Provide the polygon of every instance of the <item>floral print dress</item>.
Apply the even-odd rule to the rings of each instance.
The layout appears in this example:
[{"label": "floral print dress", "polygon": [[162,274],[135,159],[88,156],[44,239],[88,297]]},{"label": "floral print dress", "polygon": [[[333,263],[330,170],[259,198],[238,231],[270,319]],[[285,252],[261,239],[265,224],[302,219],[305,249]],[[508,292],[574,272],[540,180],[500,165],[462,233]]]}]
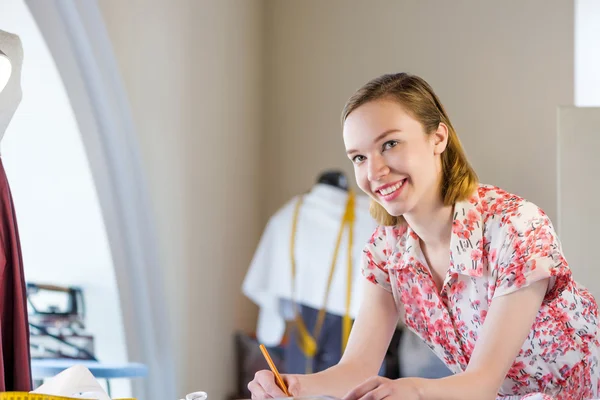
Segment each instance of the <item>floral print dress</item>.
[{"label": "floral print dress", "polygon": [[455,374],[465,371],[491,304],[496,297],[509,294],[542,279],[550,278],[547,292],[532,329],[500,388],[498,399],[538,398],[561,400],[589,399],[597,398],[600,373],[598,357],[599,340],[597,303],[586,289],[574,281],[551,222],[542,210],[530,202],[493,186],[481,185],[469,200],[455,203],[451,249],[450,266],[440,293],[437,289],[419,245],[419,238],[408,226],[378,227],[364,251],[363,275],[393,294],[404,324],[422,338]]}]

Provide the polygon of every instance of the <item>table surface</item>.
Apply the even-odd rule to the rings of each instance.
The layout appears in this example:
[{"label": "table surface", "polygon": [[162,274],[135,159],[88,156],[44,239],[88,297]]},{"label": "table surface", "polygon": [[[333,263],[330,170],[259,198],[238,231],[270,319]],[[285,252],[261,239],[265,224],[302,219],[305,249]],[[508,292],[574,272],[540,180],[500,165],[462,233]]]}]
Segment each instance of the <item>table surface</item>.
[{"label": "table surface", "polygon": [[146,365],[139,363],[109,363],[94,361],[66,359],[31,359],[32,376],[33,380],[52,377],[66,369],[76,365],[81,365],[89,369],[92,374],[97,378],[124,378],[143,377],[147,376],[148,370]]}]

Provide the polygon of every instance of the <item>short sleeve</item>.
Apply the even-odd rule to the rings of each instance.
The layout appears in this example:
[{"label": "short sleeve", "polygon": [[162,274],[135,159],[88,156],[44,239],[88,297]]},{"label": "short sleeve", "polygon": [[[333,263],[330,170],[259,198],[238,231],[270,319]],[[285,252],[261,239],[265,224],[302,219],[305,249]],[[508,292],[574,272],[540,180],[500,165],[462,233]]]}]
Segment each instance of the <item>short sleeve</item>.
[{"label": "short sleeve", "polygon": [[362,273],[367,279],[375,284],[379,285],[389,292],[392,292],[389,276],[388,272],[386,268],[388,257],[390,252],[386,238],[385,228],[380,226],[375,231],[368,242],[363,251]]},{"label": "short sleeve", "polygon": [[520,215],[511,218],[507,223],[503,231],[505,235],[502,246],[498,251],[497,277],[494,297],[509,294],[543,279],[550,278],[547,292],[544,301],[548,302],[558,297],[571,281],[572,277],[571,272],[563,255],[560,243],[549,218],[537,207],[530,203],[523,206]]}]

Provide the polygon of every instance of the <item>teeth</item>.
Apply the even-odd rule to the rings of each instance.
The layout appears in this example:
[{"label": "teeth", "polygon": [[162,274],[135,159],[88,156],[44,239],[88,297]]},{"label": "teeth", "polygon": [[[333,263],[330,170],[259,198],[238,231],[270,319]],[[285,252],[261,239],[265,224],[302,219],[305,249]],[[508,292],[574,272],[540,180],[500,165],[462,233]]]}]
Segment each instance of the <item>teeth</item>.
[{"label": "teeth", "polygon": [[404,181],[402,181],[390,187],[380,190],[380,193],[384,195],[388,195],[392,193],[401,187]]}]

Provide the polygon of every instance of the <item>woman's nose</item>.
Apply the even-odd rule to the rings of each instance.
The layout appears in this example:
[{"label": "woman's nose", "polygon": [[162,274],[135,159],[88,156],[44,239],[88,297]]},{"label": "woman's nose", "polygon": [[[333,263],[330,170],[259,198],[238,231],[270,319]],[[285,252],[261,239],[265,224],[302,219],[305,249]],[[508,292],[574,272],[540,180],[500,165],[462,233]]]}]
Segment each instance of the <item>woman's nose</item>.
[{"label": "woman's nose", "polygon": [[383,177],[389,173],[389,168],[385,162],[379,157],[369,159],[368,174],[368,179],[371,181],[375,181],[379,180]]}]

